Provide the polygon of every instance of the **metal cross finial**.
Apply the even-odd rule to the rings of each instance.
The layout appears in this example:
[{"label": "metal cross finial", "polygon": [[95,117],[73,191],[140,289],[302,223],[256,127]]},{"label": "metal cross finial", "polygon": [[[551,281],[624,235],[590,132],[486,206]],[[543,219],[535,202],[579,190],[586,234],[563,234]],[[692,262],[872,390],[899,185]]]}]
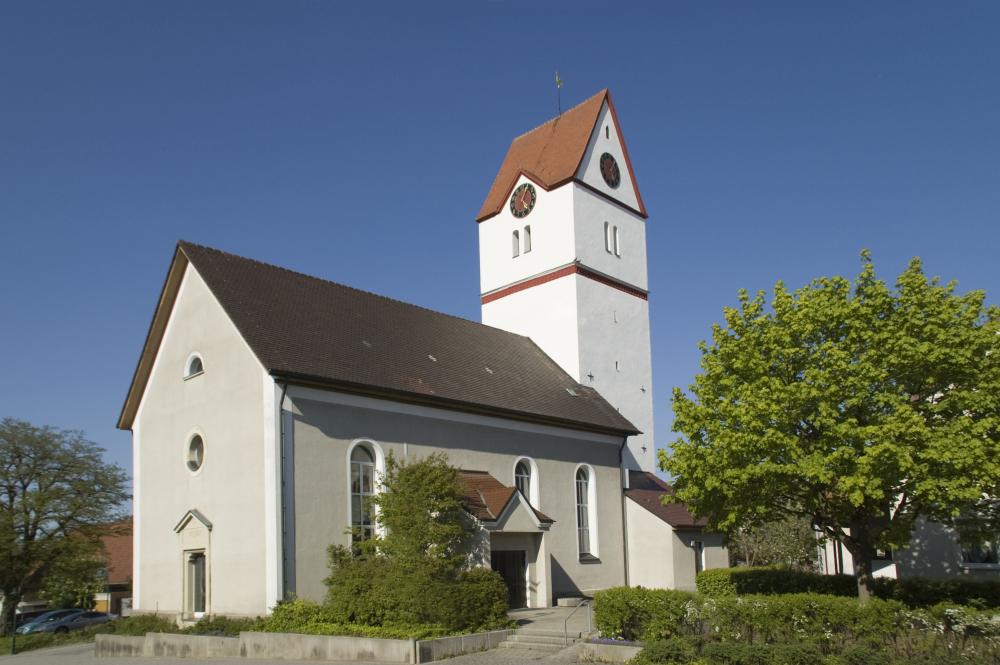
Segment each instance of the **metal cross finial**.
[{"label": "metal cross finial", "polygon": [[556,70],[555,75],[555,82],[557,90],[557,95],[558,115],[562,116],[561,115],[561,88],[563,84],[563,80],[560,78],[558,70]]}]

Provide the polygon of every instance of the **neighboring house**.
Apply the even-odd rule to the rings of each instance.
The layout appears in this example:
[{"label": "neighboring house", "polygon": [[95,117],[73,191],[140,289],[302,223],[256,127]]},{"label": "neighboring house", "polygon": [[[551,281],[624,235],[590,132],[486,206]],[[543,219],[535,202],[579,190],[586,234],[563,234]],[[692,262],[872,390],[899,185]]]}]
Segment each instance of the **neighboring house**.
[{"label": "neighboring house", "polygon": [[682,503],[664,503],[663,499],[674,491],[668,484],[650,472],[630,471],[626,505],[627,545],[630,583],[635,586],[695,590],[695,581],[697,573],[707,569],[729,567],[729,555],[724,535],[706,530],[706,522],[695,518]]},{"label": "neighboring house", "polygon": [[95,596],[95,611],[122,614],[123,599],[127,610],[130,597],[133,565],[133,543],[132,520],[128,519],[121,523],[115,525],[112,533],[101,538],[103,553],[107,568],[106,588]]},{"label": "neighboring house", "polygon": [[[627,470],[653,471],[654,457],[644,210],[609,94],[604,91],[513,142],[479,216],[483,325],[191,243],[177,245],[118,425],[133,432],[134,482],[134,610],[176,613],[190,620],[206,614],[260,615],[288,596],[322,600],[329,545],[372,534],[365,498],[376,492],[388,453],[407,460],[442,451],[461,472],[466,509],[476,521],[479,540],[475,562],[497,569],[510,586],[512,605],[536,607],[629,582],[626,541],[650,548],[675,535],[665,527],[632,533],[626,514]],[[646,558],[643,566],[675,570],[673,561]]]},{"label": "neighboring house", "polygon": [[[998,554],[998,538],[988,539],[975,544],[963,544],[954,529],[937,522],[917,520],[909,546],[896,550],[882,552],[872,561],[874,577],[916,577],[943,578],[964,575],[975,577],[996,578],[1000,575],[1000,558]],[[840,541],[827,541],[819,547],[821,571],[828,574],[853,574],[853,557]]]}]

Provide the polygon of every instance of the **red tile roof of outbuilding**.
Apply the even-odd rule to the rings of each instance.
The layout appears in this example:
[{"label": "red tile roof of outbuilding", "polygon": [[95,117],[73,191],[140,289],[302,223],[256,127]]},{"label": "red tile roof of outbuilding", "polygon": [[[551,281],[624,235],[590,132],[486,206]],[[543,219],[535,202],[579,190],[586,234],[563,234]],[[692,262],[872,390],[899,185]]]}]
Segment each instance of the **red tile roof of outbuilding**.
[{"label": "red tile roof of outbuilding", "polygon": [[664,497],[673,493],[673,488],[667,483],[652,473],[637,471],[629,471],[629,487],[626,491],[626,496],[671,526],[682,529],[703,529],[708,522],[704,519],[696,519],[683,503],[671,503],[665,504],[661,501]]}]

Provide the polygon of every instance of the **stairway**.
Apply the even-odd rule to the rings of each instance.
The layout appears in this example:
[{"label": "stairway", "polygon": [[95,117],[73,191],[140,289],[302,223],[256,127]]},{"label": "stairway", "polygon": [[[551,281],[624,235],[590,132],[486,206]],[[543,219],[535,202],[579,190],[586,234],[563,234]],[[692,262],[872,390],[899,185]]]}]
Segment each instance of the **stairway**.
[{"label": "stairway", "polygon": [[579,641],[582,637],[582,633],[570,631],[568,636],[569,640],[568,645],[563,630],[550,630],[526,627],[519,629],[505,640],[499,644],[499,648],[514,649],[521,652],[535,652],[540,657],[557,652]]}]

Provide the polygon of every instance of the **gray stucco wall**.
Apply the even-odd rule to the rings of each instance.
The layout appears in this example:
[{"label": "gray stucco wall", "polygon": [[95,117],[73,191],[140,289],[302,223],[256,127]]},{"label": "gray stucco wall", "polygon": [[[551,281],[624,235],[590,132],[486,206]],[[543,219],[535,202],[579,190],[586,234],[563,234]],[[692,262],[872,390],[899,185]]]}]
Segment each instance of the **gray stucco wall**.
[{"label": "gray stucco wall", "polygon": [[988,565],[963,564],[961,547],[958,535],[954,530],[940,523],[923,520],[918,520],[914,528],[909,546],[894,552],[893,557],[897,567],[897,574],[901,577],[916,576],[934,578],[942,578],[962,575],[996,579],[1000,574],[1000,566]]},{"label": "gray stucco wall", "polygon": [[[353,442],[362,438],[376,442],[386,456],[390,451],[399,459],[416,459],[438,451],[446,453],[452,466],[489,472],[504,484],[513,485],[513,466],[520,456],[532,457],[538,466],[539,509],[556,521],[545,536],[554,597],[587,593],[624,583],[624,569],[621,488],[618,447],[614,442],[585,440],[563,430],[520,431],[488,422],[457,422],[428,409],[418,415],[324,402],[316,398],[316,391],[290,388],[292,419],[294,472],[290,492],[294,498],[294,525],[286,525],[294,540],[294,591],[298,597],[320,600],[326,591],[322,581],[328,573],[326,551],[331,543],[349,544],[348,450]],[[581,563],[577,551],[574,479],[579,463],[587,463],[594,469],[597,497],[598,563]]]}]

